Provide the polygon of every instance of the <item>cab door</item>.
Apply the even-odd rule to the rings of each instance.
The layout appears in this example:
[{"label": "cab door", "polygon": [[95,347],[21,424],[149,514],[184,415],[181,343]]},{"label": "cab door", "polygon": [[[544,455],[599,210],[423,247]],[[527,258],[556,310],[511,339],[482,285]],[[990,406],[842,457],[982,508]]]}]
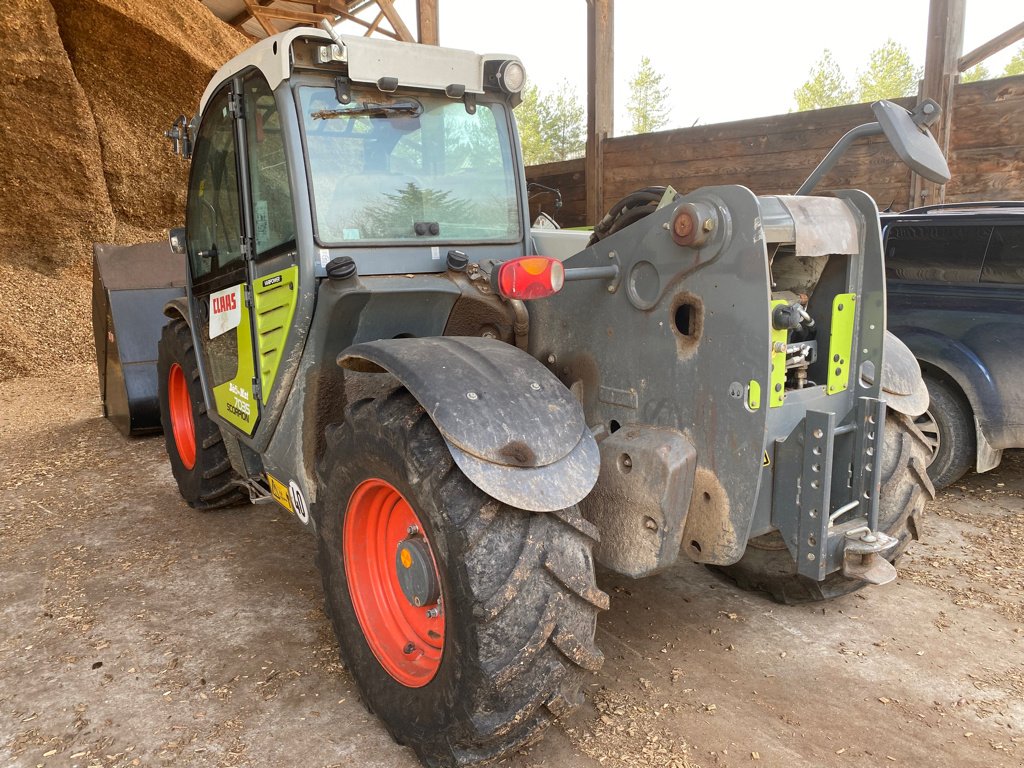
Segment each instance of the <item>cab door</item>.
[{"label": "cab door", "polygon": [[244,140],[244,125],[241,119],[241,77],[237,77],[226,83],[211,99],[203,115],[196,141],[190,178],[186,220],[194,340],[199,350],[208,407],[221,422],[251,437],[260,419],[260,383],[257,365],[252,307],[252,247],[246,233],[253,230],[246,202]]},{"label": "cab door", "polygon": [[300,301],[298,256],[295,217],[282,115],[277,99],[260,70],[250,70],[243,78],[241,99],[244,129],[243,205],[248,207],[251,226],[248,237],[252,252],[251,309],[255,334],[256,373],[260,383],[258,404],[266,426],[261,426],[258,440],[262,441],[273,428],[281,406],[281,395],[289,388],[291,371],[285,363],[286,356],[304,337],[303,331],[308,325],[311,307]]}]

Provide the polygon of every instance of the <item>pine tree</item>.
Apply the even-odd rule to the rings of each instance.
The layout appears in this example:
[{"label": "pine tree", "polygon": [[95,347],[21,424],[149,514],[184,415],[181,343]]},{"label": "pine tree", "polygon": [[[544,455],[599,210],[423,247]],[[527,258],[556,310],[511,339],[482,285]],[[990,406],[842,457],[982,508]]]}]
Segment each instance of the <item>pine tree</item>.
[{"label": "pine tree", "polygon": [[989,79],[990,77],[990,72],[984,65],[980,64],[965,72],[960,75],[960,83],[969,83]]},{"label": "pine tree", "polygon": [[1022,45],[1015,53],[1006,66],[1001,76],[1011,76],[1024,74],[1024,45]]},{"label": "pine tree", "polygon": [[635,76],[630,80],[630,96],[627,108],[631,117],[631,129],[634,134],[646,133],[658,130],[667,124],[669,109],[668,100],[670,91],[663,83],[664,75],[654,69],[649,58],[644,55]]},{"label": "pine tree", "polygon": [[858,75],[858,101],[863,102],[872,102],[882,99],[890,99],[913,95],[917,92],[920,73],[915,70],[909,54],[905,47],[890,39],[882,46],[871,53],[868,68]]},{"label": "pine tree", "polygon": [[586,140],[585,109],[573,88],[564,81],[554,94],[546,94],[536,86],[530,86],[524,91],[522,103],[515,110],[525,164],[532,165],[569,159],[584,155]]},{"label": "pine tree", "polygon": [[825,49],[822,57],[810,71],[808,80],[793,93],[799,111],[803,111],[838,106],[853,103],[854,95],[830,50]]}]

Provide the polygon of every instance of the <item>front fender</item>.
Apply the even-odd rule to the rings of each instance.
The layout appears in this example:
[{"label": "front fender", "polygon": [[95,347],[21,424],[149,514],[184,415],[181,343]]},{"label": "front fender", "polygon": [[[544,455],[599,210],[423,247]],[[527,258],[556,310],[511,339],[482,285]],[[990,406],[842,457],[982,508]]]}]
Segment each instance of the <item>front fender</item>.
[{"label": "front fender", "polygon": [[533,357],[515,347],[496,340],[476,337],[433,337],[382,340],[354,345],[343,351],[337,362],[345,369],[367,372],[388,372],[398,379],[425,409],[446,442],[456,464],[476,486],[501,502],[523,509],[540,512],[556,511],[576,504],[588,494],[596,482],[600,466],[599,449],[586,423],[581,405],[565,386]]},{"label": "front fender", "polygon": [[939,332],[928,329],[896,327],[892,329],[907,346],[920,362],[935,367],[950,377],[960,388],[969,402],[973,411],[983,419],[986,415],[986,406],[995,400],[995,382],[984,361],[968,346]]}]

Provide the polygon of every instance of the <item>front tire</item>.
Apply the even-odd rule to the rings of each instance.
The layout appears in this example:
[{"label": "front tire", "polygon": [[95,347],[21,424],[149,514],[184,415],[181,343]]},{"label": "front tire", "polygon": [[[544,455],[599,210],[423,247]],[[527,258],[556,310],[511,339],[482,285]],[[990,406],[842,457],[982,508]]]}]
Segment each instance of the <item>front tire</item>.
[{"label": "front tire", "polygon": [[[348,408],[344,424],[329,429],[326,453],[319,470],[323,496],[316,506],[319,539],[318,558],[324,584],[327,610],[339,642],[341,655],[370,710],[378,714],[397,742],[410,745],[428,766],[454,766],[495,759],[535,740],[552,720],[575,708],[584,672],[598,670],[604,658],[594,644],[597,611],[608,607],[608,597],[596,587],[591,547],[597,533],[574,508],[551,514],[532,513],[504,505],[476,488],[454,464],[443,439],[423,409],[405,389],[375,399],[359,401]],[[403,566],[419,574],[416,580],[397,572]]]},{"label": "front tire", "polygon": [[[934,489],[926,474],[929,455],[927,442],[908,417],[893,411],[887,411],[881,467],[882,473],[879,503],[879,529],[898,539],[898,543],[888,555],[889,562],[896,562],[912,541],[919,538],[919,526],[927,500],[934,496]],[[772,532],[749,541],[743,556],[736,564],[712,567],[744,590],[767,592],[777,603],[796,604],[828,600],[857,591],[867,586],[866,582],[846,577],[839,571],[830,574],[820,583],[797,573],[796,564],[780,533]]]},{"label": "front tire", "polygon": [[918,427],[929,439],[932,445],[932,454],[928,472],[936,489],[944,488],[958,480],[975,465],[976,437],[974,429],[973,414],[965,398],[951,386],[935,378],[927,377],[926,382],[930,398],[929,409],[917,421]]},{"label": "front tire", "polygon": [[191,507],[202,510],[220,508],[245,503],[249,498],[237,484],[238,476],[231,466],[219,427],[209,417],[205,404],[191,332],[184,319],[174,318],[164,326],[158,349],[158,397],[165,442],[173,474],[182,496]]}]

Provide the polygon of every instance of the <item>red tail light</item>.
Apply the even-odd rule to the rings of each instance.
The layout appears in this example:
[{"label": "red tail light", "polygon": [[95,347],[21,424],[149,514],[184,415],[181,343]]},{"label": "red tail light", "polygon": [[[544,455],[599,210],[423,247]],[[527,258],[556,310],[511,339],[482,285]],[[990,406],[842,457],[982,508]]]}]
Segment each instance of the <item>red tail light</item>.
[{"label": "red tail light", "polygon": [[561,262],[553,258],[541,256],[527,256],[507,261],[500,265],[497,272],[497,289],[505,298],[527,300],[548,297],[558,292],[564,284],[565,271]]}]

